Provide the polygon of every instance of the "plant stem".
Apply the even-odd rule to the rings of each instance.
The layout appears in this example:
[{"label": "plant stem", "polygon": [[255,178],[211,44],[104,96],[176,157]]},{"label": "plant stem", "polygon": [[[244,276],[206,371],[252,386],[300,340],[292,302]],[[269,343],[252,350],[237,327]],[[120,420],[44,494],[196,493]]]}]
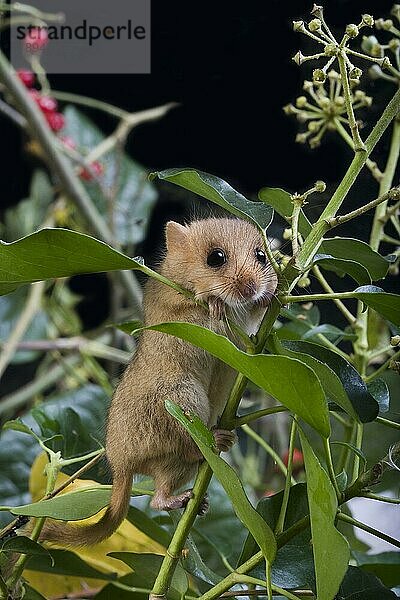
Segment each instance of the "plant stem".
[{"label": "plant stem", "polygon": [[[280,457],[270,445],[260,436],[252,429],[246,424],[243,424],[241,427],[243,431],[252,438],[270,455],[284,475],[287,478],[288,469],[285,465]],[[296,481],[292,475],[290,479],[292,485],[296,485]]]},{"label": "plant stem", "polygon": [[279,515],[276,523],[275,530],[275,535],[278,536],[283,532],[288,504],[289,500],[290,490],[292,483],[293,454],[295,443],[295,439],[297,431],[297,426],[296,417],[294,417],[291,426],[289,444],[288,461],[288,465],[286,475],[285,484],[282,502]]},{"label": "plant stem", "polygon": [[31,284],[29,289],[27,301],[13,328],[12,332],[8,339],[3,346],[0,356],[0,378],[11,361],[18,347],[18,344],[30,325],[36,314],[41,309],[41,300],[45,287],[45,283],[42,281]]},{"label": "plant stem", "polygon": [[346,111],[348,116],[349,124],[352,135],[354,146],[354,152],[365,152],[366,148],[360,136],[357,123],[354,114],[352,104],[352,97],[346,68],[344,51],[340,51],[337,57],[340,70],[344,98],[346,106]]},{"label": "plant stem", "polygon": [[375,494],[367,492],[363,492],[358,495],[361,497],[383,502],[385,503],[396,504],[396,505],[400,504],[400,499],[398,498],[394,498],[382,496]]},{"label": "plant stem", "polygon": [[328,300],[341,299],[354,298],[354,292],[336,292],[323,294],[319,294],[297,295],[295,296],[289,295],[282,298],[283,303],[309,302],[317,300]]},{"label": "plant stem", "polygon": [[[363,425],[360,423],[356,423],[355,427],[356,429],[356,435],[355,444],[356,448],[360,450],[362,449],[363,431]],[[353,481],[359,477],[360,461],[360,457],[355,452],[354,456],[353,469]]]},{"label": "plant stem", "polygon": [[337,513],[337,518],[342,521],[352,525],[360,529],[393,545],[398,548],[400,548],[400,541],[361,522],[341,512]]},{"label": "plant stem", "polygon": [[388,126],[398,113],[400,104],[400,89],[398,89],[387,106],[365,142],[366,152],[357,152],[354,157],[345,175],[319,219],[312,229],[305,241],[299,253],[299,263],[304,269],[317,250],[320,242],[324,234],[328,229],[326,221],[333,217],[339,209],[370,154]]},{"label": "plant stem", "polygon": [[[317,265],[314,265],[312,269],[316,277],[323,288],[327,293],[331,294],[335,293],[333,289],[323,275]],[[333,299],[333,301],[344,316],[351,325],[356,321],[356,317],[350,312],[341,300],[337,299]]]},{"label": "plant stem", "polygon": [[[4,54],[0,50],[0,78],[12,95],[21,112],[27,120],[30,131],[40,144],[42,148],[50,167],[60,180],[61,185],[67,195],[78,207],[87,221],[92,231],[107,243],[112,243],[113,237],[111,232],[95,206],[86,190],[74,171],[72,166],[59,149],[54,134],[50,129],[40,109],[29,95],[24,86],[17,76],[13,68],[7,60]],[[136,279],[131,271],[121,271],[120,275],[126,292],[133,307],[139,314],[141,305],[141,289]]]},{"label": "plant stem", "polygon": [[339,503],[340,503],[342,498],[342,494],[339,489],[337,482],[334,468],[333,464],[331,451],[330,447],[329,438],[323,438],[323,442],[325,454],[325,458],[327,466],[330,479],[333,486]]},{"label": "plant stem", "polygon": [[386,426],[399,430],[400,430],[400,423],[395,422],[384,418],[382,417],[377,417],[375,420],[375,422],[379,423]]},{"label": "plant stem", "polygon": [[105,112],[120,119],[123,119],[129,116],[129,112],[113,105],[97,99],[78,94],[56,90],[52,90],[52,96],[58,100],[64,102],[76,104],[84,106]]},{"label": "plant stem", "polygon": [[267,409],[263,409],[258,411],[241,416],[237,417],[235,421],[235,427],[239,427],[245,424],[247,424],[262,417],[277,413],[289,411],[285,406],[276,406]]},{"label": "plant stem", "polygon": [[346,214],[330,218],[328,222],[330,229],[359,216],[385,202],[391,199],[397,188],[392,189],[379,196],[375,199],[369,202],[363,206],[350,212]]},{"label": "plant stem", "polygon": [[[339,120],[339,119],[335,118],[334,121],[335,126],[338,132],[344,141],[354,150],[354,144],[352,138]],[[369,170],[374,178],[379,182],[383,175],[376,163],[368,158],[366,161],[366,165]]]},{"label": "plant stem", "polygon": [[[265,581],[261,579],[245,575],[238,575],[237,579],[237,583],[244,583],[256,585],[260,586],[264,588],[266,587]],[[294,596],[292,593],[277,586],[272,585],[272,591],[281,595],[282,595],[290,600],[298,600],[298,596]]]}]

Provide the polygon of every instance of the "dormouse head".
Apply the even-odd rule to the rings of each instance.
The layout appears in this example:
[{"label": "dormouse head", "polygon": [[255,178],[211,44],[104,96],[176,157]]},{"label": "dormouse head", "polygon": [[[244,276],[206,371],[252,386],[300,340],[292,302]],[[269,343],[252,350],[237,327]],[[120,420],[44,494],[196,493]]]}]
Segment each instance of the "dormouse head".
[{"label": "dormouse head", "polygon": [[231,218],[210,218],[196,221],[184,226],[172,221],[167,224],[166,232],[167,250],[166,265],[171,277],[178,283],[194,292],[197,298],[207,301],[217,297],[230,307],[235,308],[255,303],[266,304],[276,290],[277,277],[265,253],[262,237],[256,227],[247,221]]}]

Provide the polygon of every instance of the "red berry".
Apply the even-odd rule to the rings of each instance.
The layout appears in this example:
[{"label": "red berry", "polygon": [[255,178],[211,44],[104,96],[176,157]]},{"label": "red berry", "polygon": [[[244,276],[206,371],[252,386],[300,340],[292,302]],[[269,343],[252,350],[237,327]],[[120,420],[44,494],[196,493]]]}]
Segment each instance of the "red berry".
[{"label": "red berry", "polygon": [[24,48],[26,52],[32,53],[36,53],[42,50],[48,43],[48,33],[46,28],[42,27],[32,27],[30,26],[26,35],[23,41]]},{"label": "red berry", "polygon": [[18,69],[20,70],[17,70],[17,74],[22,83],[28,88],[30,88],[34,85],[35,81],[35,74],[31,71],[22,69]]},{"label": "red berry", "polygon": [[57,111],[58,105],[57,101],[53,98],[48,96],[40,96],[37,101],[38,105],[44,113],[53,113]]},{"label": "red berry", "polygon": [[73,150],[76,149],[76,144],[74,140],[71,137],[67,136],[60,136],[60,140],[66,148]]},{"label": "red berry", "polygon": [[51,129],[55,132],[57,132],[63,128],[65,124],[65,119],[63,115],[61,113],[57,112],[52,112],[48,113],[44,113],[44,115]]},{"label": "red berry", "polygon": [[[299,470],[304,464],[304,459],[303,454],[299,449],[295,448],[294,447],[293,456],[293,469],[295,470]],[[288,465],[288,461],[289,453],[287,450],[282,457],[283,462],[286,466]]]},{"label": "red berry", "polygon": [[82,168],[79,174],[79,175],[82,179],[86,181],[90,181],[93,179],[93,175],[95,176],[99,176],[103,174],[104,170],[104,168],[102,164],[98,161],[94,161],[90,166],[91,170],[84,168]]},{"label": "red berry", "polygon": [[38,101],[41,96],[37,89],[30,89],[28,92],[29,96],[37,103],[38,103]]}]

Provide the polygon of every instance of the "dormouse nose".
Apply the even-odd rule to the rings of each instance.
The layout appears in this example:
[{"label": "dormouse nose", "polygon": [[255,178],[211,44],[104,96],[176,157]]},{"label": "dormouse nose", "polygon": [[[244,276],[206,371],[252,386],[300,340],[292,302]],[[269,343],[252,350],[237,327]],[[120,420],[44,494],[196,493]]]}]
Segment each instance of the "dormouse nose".
[{"label": "dormouse nose", "polygon": [[256,294],[257,288],[256,282],[251,278],[240,278],[237,284],[239,291],[244,298],[249,299],[253,297]]}]

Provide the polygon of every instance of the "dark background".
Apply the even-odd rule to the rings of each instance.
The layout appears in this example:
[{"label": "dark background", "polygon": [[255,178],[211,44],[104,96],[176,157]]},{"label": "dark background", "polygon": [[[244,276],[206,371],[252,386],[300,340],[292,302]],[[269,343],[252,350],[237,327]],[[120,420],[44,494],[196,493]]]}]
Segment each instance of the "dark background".
[{"label": "dark background", "polygon": [[[352,152],[336,135],[328,134],[316,152],[294,142],[298,126],[294,118],[285,116],[281,108],[303,93],[301,88],[304,78],[309,78],[315,63],[307,63],[307,68],[296,66],[291,58],[300,47],[305,55],[321,51],[310,39],[292,31],[292,20],[309,20],[312,3],[307,1],[221,2],[168,2],[152,0],[152,71],[150,75],[50,76],[52,88],[95,97],[132,111],[174,101],[181,104],[160,121],[141,126],[130,135],[127,148],[132,156],[150,170],[184,166],[195,167],[222,177],[244,194],[254,199],[262,186],[278,186],[291,192],[307,190],[318,178],[327,182],[326,195],[314,195],[307,210],[312,221],[316,218],[343,175],[352,157]],[[34,163],[24,152],[21,133],[1,115],[0,119],[3,141],[1,208],[14,203],[26,195]],[[147,240],[139,250],[147,259],[160,242],[164,222],[169,218],[182,218],[188,214],[182,193],[172,185],[160,185],[160,199],[152,219]],[[347,22],[359,23],[362,12],[387,17],[393,3],[389,1],[330,0],[324,3],[326,20],[340,37]],[[347,211],[375,197],[377,188],[367,170],[351,191],[345,205]],[[370,214],[336,232],[366,240],[369,232]],[[366,83],[368,94],[378,93],[388,100],[393,92],[393,85],[379,81]],[[116,126],[115,119],[93,110],[90,115],[108,134]],[[383,103],[365,114],[364,138],[384,107]],[[375,158],[382,168],[389,138],[385,135]]]}]

